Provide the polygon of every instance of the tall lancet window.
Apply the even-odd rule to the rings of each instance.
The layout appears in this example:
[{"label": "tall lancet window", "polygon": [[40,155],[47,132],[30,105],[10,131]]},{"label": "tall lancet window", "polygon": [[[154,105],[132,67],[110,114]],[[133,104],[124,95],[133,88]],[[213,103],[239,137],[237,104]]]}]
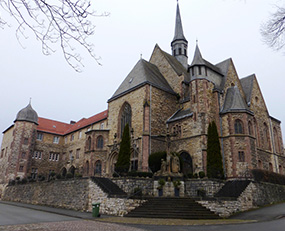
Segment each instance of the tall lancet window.
[{"label": "tall lancet window", "polygon": [[123,132],[126,125],[127,124],[129,124],[129,127],[131,127],[131,120],[132,116],[131,107],[128,103],[125,103],[122,108],[121,111],[121,127],[120,125],[121,129],[120,134],[121,136],[119,137],[122,137]]}]

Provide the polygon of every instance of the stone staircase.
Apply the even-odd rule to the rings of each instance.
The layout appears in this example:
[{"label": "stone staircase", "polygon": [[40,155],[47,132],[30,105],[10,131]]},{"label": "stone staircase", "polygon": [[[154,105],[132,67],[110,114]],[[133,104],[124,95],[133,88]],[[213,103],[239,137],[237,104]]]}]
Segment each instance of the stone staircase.
[{"label": "stone staircase", "polygon": [[107,193],[109,197],[126,198],[127,196],[127,194],[118,186],[109,179],[108,178],[98,177],[92,177],[91,179],[106,193]]},{"label": "stone staircase", "polygon": [[219,219],[220,217],[214,213],[199,204],[190,198],[178,198],[154,197],[148,199],[142,206],[138,207],[124,216],[129,217],[134,217],[155,218],[188,219]]},{"label": "stone staircase", "polygon": [[249,184],[252,181],[248,180],[233,180],[235,181],[230,181],[226,182],[226,183],[215,195],[215,197],[222,198],[238,198],[246,188]]}]

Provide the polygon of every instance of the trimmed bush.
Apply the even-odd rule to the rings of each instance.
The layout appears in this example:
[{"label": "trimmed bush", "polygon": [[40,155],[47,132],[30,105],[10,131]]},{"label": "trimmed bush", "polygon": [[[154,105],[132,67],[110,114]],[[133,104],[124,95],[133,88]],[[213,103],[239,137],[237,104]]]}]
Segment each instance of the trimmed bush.
[{"label": "trimmed bush", "polygon": [[224,177],[223,167],[221,151],[219,137],[217,129],[217,127],[214,121],[212,121],[209,125],[208,129],[207,148],[207,172],[208,178],[212,178],[223,179]]},{"label": "trimmed bush", "polygon": [[166,151],[160,151],[162,152],[158,152],[152,153],[149,157],[149,161],[148,159],[149,165],[149,166],[152,172],[154,173],[160,170],[161,166],[161,159],[166,160],[166,155],[167,155]]},{"label": "trimmed bush", "polygon": [[269,171],[258,169],[252,169],[251,172],[255,181],[260,182],[265,182],[282,185],[285,185],[285,176],[280,174]]},{"label": "trimmed bush", "polygon": [[122,139],[120,146],[119,155],[118,153],[118,158],[117,162],[115,166],[115,171],[119,173],[119,174],[126,175],[129,170],[130,164],[131,147],[130,142],[130,135],[129,126],[127,123],[126,125],[123,132]]}]

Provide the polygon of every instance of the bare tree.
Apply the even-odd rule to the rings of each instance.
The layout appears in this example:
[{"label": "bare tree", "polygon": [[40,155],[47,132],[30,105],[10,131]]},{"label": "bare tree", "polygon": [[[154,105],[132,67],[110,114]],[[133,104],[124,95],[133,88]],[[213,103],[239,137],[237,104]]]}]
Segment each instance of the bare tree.
[{"label": "bare tree", "polygon": [[275,13],[272,13],[268,21],[261,26],[261,32],[264,42],[270,47],[276,50],[278,50],[282,49],[285,45],[285,8],[283,7],[276,6],[277,9]]},{"label": "bare tree", "polygon": [[[45,55],[49,55],[55,51],[56,44],[59,43],[65,59],[71,67],[78,71],[83,67],[82,58],[75,48],[78,44],[86,50],[96,61],[99,65],[99,59],[94,55],[93,44],[88,42],[88,37],[94,34],[95,27],[92,23],[90,18],[94,16],[102,16],[108,14],[97,15],[91,9],[91,4],[89,0],[0,0],[0,5],[3,10],[3,13],[7,12],[10,16],[14,18],[18,24],[16,31],[16,35],[18,39],[21,37],[28,38],[26,29],[29,29],[42,44],[42,51]],[[0,13],[0,25],[3,29],[5,24],[7,26],[7,21]]]}]

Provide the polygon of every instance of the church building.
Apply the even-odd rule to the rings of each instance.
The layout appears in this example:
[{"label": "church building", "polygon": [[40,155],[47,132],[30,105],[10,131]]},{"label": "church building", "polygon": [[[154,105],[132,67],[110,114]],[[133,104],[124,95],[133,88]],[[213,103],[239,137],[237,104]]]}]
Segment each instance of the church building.
[{"label": "church building", "polygon": [[206,172],[207,168],[207,130],[210,122],[215,121],[219,133],[224,173],[227,178],[245,177],[250,169],[262,169],[284,174],[285,168],[285,156],[280,121],[269,114],[255,74],[239,78],[232,59],[227,59],[215,64],[205,60],[197,43],[194,55],[188,61],[188,41],[184,35],[179,6],[177,2],[174,38],[171,43],[171,54],[164,51],[156,44],[149,61],[143,59],[139,60],[108,101],[108,109],[89,118],[84,118],[76,122],[65,123],[40,117],[29,102],[28,106],[19,111],[13,124],[5,130],[0,152],[0,183],[4,184],[18,177],[22,178],[43,176],[47,177],[53,171],[64,176],[69,173],[87,176],[112,176],[118,156],[123,129],[127,123],[130,127],[131,145],[131,170],[146,172],[150,171],[148,160],[149,154],[160,151],[167,151],[165,135],[170,133],[170,150],[179,154],[183,162],[182,170],[184,174]]}]

